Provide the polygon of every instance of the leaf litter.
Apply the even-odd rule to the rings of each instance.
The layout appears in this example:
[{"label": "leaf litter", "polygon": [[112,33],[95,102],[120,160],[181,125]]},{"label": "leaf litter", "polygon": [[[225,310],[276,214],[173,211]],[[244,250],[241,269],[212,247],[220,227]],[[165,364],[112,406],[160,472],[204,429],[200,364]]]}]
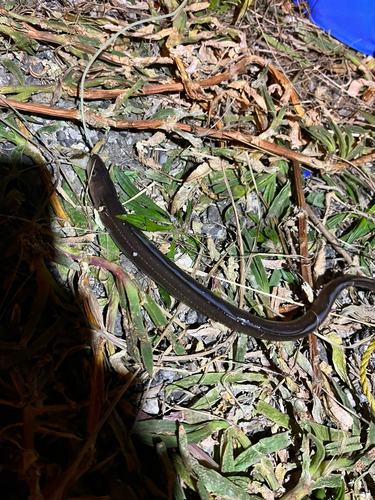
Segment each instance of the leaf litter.
[{"label": "leaf litter", "polygon": [[[98,56],[84,83],[85,117],[94,140],[103,143],[102,157],[113,162],[111,172],[131,223],[143,229],[176,263],[188,255],[192,273],[211,279],[210,287],[236,304],[241,289],[245,307],[265,317],[290,316],[306,298],[302,292],[304,281],[315,291],[330,276],[348,271],[373,276],[374,221],[373,216],[374,173],[373,59],[350,50],[313,26],[292,4],[213,1],[192,3],[172,20],[148,24],[147,17],[158,13],[159,3],[79,4],[58,9],[36,3],[34,12],[11,1],[1,9],[0,30],[5,50],[0,61],[7,84],[0,87],[2,114],[0,129],[2,143],[13,151],[2,162],[3,291],[2,298],[2,466],[0,485],[13,485],[13,498],[127,497],[142,498],[301,498],[308,496],[343,498],[346,492],[365,498],[372,490],[374,423],[367,397],[371,397],[373,364],[365,341],[371,335],[373,298],[359,292],[345,291],[336,310],[345,315],[345,326],[330,319],[310,342],[263,343],[228,331],[187,310],[124,260],[92,210],[83,169],[88,152],[74,122],[81,120],[74,101],[87,60],[114,33],[135,20],[144,19],[144,25],[126,33]],[[46,184],[39,182],[36,167],[24,162],[25,155],[33,160]],[[48,171],[41,155],[57,167]],[[57,179],[56,195],[47,174]],[[165,2],[163,13],[178,6]]]}]

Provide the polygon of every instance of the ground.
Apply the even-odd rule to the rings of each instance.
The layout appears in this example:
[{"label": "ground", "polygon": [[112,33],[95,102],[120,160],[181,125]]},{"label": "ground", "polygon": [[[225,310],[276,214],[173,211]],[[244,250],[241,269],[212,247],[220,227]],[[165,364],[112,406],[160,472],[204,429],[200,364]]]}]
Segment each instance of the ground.
[{"label": "ground", "polygon": [[[317,28],[292,2],[246,1],[175,2],[43,3],[38,0],[29,4],[5,2],[1,9],[2,56],[0,60],[1,152],[1,314],[0,399],[1,409],[0,484],[6,498],[58,500],[68,498],[226,498],[231,499],[370,498],[375,491],[373,476],[375,433],[373,414],[374,363],[371,359],[374,293],[350,288],[342,293],[324,324],[313,335],[298,341],[274,342],[236,333],[185,306],[157,285],[122,254],[106,232],[89,196],[86,166],[93,149],[107,164],[126,212],[126,221],[144,231],[163,254],[222,298],[256,315],[282,323],[301,316],[324,285],[345,274],[373,278],[374,218],[374,59],[352,50]],[[178,13],[152,22],[149,17],[170,14],[181,5]]]}]

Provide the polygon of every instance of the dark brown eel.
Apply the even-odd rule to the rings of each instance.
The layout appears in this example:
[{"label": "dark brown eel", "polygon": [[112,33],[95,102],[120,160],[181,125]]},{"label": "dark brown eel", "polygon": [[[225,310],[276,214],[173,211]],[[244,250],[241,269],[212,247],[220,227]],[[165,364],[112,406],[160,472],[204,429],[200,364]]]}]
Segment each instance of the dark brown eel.
[{"label": "dark brown eel", "polygon": [[302,338],[315,331],[322,323],[327,316],[336,298],[343,289],[353,286],[369,290],[375,291],[375,281],[368,278],[352,275],[345,275],[334,279],[325,286],[305,314],[295,320],[282,322],[269,320],[258,317],[238,308],[223,300],[192,278],[166,257],[147,239],[139,229],[117,216],[125,213],[105,165],[99,156],[91,155],[87,167],[89,183],[89,191],[95,207],[99,212],[101,221],[121,251],[142,271],[174,297],[198,312],[236,331],[257,338],[275,341],[284,341]]}]

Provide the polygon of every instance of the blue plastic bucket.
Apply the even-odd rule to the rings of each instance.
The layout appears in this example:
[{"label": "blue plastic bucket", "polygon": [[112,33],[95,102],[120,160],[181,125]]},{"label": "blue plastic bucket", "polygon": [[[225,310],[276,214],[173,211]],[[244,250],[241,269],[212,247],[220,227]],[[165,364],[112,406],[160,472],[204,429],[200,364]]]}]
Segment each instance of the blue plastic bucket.
[{"label": "blue plastic bucket", "polygon": [[375,56],[375,0],[295,0],[295,3],[300,4],[302,8],[308,5],[311,20],[318,26],[324,30],[330,32],[332,36],[354,49],[365,54]]}]

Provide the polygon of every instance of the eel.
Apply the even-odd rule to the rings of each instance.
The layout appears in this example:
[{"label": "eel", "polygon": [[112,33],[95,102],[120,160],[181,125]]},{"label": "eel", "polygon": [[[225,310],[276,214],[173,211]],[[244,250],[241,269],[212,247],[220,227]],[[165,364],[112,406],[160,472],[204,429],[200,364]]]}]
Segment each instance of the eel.
[{"label": "eel", "polygon": [[118,247],[138,268],[175,298],[196,311],[222,324],[235,331],[260,339],[275,341],[287,341],[302,338],[318,329],[329,313],[337,296],[345,289],[353,286],[375,292],[375,281],[369,278],[353,275],[343,275],[332,280],[325,285],[309,308],[301,317],[288,321],[269,320],[251,314],[225,301],[202,285],[182,270],[155,247],[140,230],[128,222],[119,218],[125,212],[118,198],[116,190],[103,161],[98,155],[91,155],[87,165],[89,191],[94,205],[98,212],[102,223]]}]

